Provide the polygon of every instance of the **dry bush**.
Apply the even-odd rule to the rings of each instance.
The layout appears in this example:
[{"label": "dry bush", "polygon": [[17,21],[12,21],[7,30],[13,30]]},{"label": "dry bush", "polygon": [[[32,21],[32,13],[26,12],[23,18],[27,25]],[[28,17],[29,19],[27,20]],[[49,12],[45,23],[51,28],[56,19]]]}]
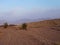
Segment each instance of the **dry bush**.
[{"label": "dry bush", "polygon": [[27,29],[27,24],[25,23],[22,24],[22,29],[28,30]]},{"label": "dry bush", "polygon": [[4,23],[4,28],[7,28],[8,27],[8,23],[6,23],[8,22]]}]

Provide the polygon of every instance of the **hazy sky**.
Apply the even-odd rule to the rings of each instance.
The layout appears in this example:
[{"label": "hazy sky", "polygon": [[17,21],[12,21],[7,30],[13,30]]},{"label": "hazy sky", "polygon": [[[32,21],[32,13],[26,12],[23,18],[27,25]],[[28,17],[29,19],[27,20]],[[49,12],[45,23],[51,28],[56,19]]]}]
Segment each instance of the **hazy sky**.
[{"label": "hazy sky", "polygon": [[0,20],[17,20],[15,19],[19,20],[17,19],[28,18],[45,18],[43,17],[47,18],[50,17],[54,18],[58,17],[56,18],[60,18],[60,0],[0,0]]},{"label": "hazy sky", "polygon": [[8,11],[13,9],[16,8],[25,8],[29,9],[34,8],[40,8],[44,9],[51,8],[60,8],[60,0],[0,0],[0,10],[4,12],[4,11]]}]

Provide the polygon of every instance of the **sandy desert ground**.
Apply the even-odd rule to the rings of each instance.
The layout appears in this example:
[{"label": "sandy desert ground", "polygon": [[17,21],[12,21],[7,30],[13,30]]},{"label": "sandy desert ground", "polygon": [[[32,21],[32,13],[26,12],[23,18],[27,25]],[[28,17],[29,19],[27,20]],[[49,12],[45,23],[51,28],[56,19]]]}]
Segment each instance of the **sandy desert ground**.
[{"label": "sandy desert ground", "polygon": [[[48,21],[50,20],[38,22],[29,23],[28,26],[28,27],[27,31],[26,31],[22,29],[18,29],[18,27],[16,26],[11,26],[5,29],[2,27],[0,27],[0,45],[60,45],[60,19],[56,19],[58,20],[52,20]],[[54,21],[54,22],[53,23],[53,21]]]}]

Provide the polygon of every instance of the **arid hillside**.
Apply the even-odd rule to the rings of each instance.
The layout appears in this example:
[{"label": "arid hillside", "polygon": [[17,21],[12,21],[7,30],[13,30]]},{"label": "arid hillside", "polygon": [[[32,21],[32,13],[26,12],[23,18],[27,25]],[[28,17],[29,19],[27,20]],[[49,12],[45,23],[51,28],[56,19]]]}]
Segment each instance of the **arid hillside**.
[{"label": "arid hillside", "polygon": [[36,22],[33,22],[28,24],[30,28],[31,27],[45,27],[48,26],[46,27],[51,26],[49,27],[54,26],[60,26],[60,19],[54,19],[52,20],[48,20]]},{"label": "arid hillside", "polygon": [[15,26],[17,25],[13,26],[15,25],[11,26],[11,25],[6,28],[5,28],[2,26],[0,26],[0,45],[60,45],[60,19],[56,19],[52,20],[47,20],[38,22],[34,22],[26,24],[28,25],[28,26],[27,30],[25,30],[21,29],[21,25],[19,26],[20,25]]}]

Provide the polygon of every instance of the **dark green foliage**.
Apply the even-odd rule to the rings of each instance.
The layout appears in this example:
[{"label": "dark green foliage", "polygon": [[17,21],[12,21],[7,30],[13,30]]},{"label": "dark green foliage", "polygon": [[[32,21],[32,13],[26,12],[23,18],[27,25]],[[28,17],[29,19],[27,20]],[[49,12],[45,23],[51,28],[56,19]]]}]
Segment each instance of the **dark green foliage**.
[{"label": "dark green foliage", "polygon": [[25,23],[22,24],[22,29],[28,30],[27,29],[27,24]]},{"label": "dark green foliage", "polygon": [[6,23],[8,22],[4,23],[4,28],[7,28],[8,27],[8,23]]}]

